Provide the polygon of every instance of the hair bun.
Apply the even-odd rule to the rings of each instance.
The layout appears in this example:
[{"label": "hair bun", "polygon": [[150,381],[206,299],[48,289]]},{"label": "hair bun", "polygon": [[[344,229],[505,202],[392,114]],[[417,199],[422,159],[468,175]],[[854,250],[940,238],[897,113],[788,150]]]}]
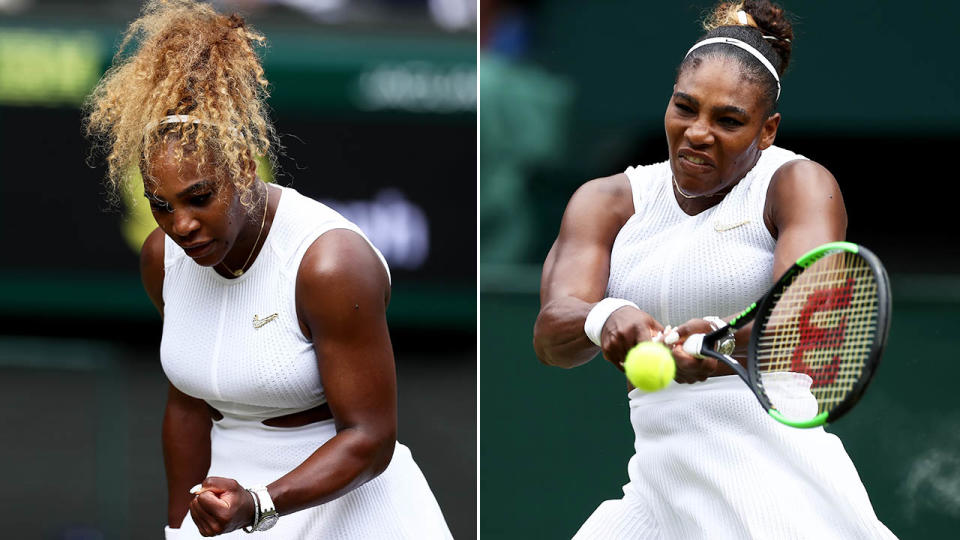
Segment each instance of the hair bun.
[{"label": "hair bun", "polygon": [[781,61],[779,72],[781,76],[788,66],[792,50],[793,34],[792,26],[785,11],[778,5],[766,0],[745,0],[741,2],[722,2],[717,5],[703,23],[704,28],[709,31],[722,26],[744,26],[740,12],[745,12],[747,21],[747,25],[758,29],[779,57]]}]

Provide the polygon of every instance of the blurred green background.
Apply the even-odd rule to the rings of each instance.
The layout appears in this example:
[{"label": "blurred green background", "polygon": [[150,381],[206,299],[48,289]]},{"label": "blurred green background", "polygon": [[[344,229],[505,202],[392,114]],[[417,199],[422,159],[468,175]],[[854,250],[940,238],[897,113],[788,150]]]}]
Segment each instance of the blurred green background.
[{"label": "blurred green background", "polygon": [[[633,443],[623,376],[602,360],[568,371],[541,366],[532,350],[532,328],[537,315],[540,266],[556,234],[565,203],[583,181],[624,171],[627,166],[666,160],[662,118],[679,61],[702,32],[699,22],[712,2],[643,3],[615,0],[585,4],[571,0],[481,1],[479,80],[480,168],[481,538],[569,538],[603,500],[621,497]],[[946,204],[957,194],[952,158],[960,142],[960,71],[950,42],[958,36],[959,4],[942,1],[913,4],[855,1],[851,2],[784,2],[787,11],[795,11],[793,60],[784,78],[779,110],[783,114],[777,144],[823,163],[838,178],[849,214],[848,239],[866,245],[879,255],[893,276],[894,312],[889,347],[869,392],[854,412],[827,429],[839,435],[858,469],[880,519],[902,539],[955,537],[960,517],[960,409],[950,389],[960,373],[952,346],[953,328],[960,319],[960,247],[955,238],[953,213]]]},{"label": "blurred green background", "polygon": [[[80,103],[109,64],[124,27],[137,15],[141,2],[134,0],[0,0],[0,246],[0,443],[0,460],[7,464],[0,504],[17,510],[6,518],[1,537],[54,539],[161,538],[166,516],[166,492],[160,448],[160,426],[167,385],[159,363],[161,321],[140,286],[138,259],[139,241],[152,226],[144,203],[108,209],[101,182],[105,173],[102,162],[86,163],[91,151],[81,129]],[[476,537],[476,250],[475,246],[476,138],[476,6],[465,0],[216,0],[222,12],[240,11],[270,44],[262,53],[271,90],[270,109],[285,148],[277,170],[260,172],[332,206],[360,225],[389,261],[393,276],[392,301],[388,313],[399,378],[399,440],[411,448],[457,538]]]}]

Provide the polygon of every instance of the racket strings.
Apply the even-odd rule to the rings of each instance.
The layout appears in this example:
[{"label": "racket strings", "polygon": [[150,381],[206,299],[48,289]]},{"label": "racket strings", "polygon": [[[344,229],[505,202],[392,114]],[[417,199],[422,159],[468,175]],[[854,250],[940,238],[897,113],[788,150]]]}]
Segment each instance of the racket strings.
[{"label": "racket strings", "polygon": [[[756,358],[761,381],[772,380],[768,374],[785,372],[800,373],[807,377],[793,377],[794,384],[808,385],[817,402],[817,414],[831,410],[842,402],[852,390],[865,368],[877,330],[878,298],[877,284],[870,265],[858,255],[851,253],[838,253],[824,257],[799,274],[774,299],[774,306],[760,330]],[[778,408],[778,392],[768,389],[767,393],[774,407]],[[793,391],[784,395],[796,395]],[[782,376],[777,382],[783,384]]]}]

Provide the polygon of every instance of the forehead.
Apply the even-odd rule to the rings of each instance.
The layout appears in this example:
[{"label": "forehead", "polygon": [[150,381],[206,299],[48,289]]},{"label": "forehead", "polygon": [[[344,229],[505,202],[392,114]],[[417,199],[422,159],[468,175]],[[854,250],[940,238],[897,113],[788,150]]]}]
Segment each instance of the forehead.
[{"label": "forehead", "polygon": [[738,60],[724,55],[709,55],[702,58],[699,63],[688,66],[680,72],[676,82],[676,91],[685,93],[695,98],[702,104],[709,104],[713,106],[734,106],[752,112],[761,104],[762,88],[744,74]]},{"label": "forehead", "polygon": [[181,152],[181,143],[176,140],[169,140],[161,143],[157,146],[146,161],[143,177],[145,188],[158,194],[167,193],[176,193],[202,180],[217,180],[217,169],[209,159],[201,163],[200,156],[191,150],[189,145]]}]

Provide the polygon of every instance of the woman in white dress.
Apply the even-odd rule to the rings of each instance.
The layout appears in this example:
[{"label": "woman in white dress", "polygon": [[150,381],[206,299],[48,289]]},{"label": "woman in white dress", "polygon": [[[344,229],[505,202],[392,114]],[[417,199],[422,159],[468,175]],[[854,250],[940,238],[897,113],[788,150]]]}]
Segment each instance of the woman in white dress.
[{"label": "woman in white dress", "polygon": [[138,168],[157,226],[142,248],[141,269],[145,289],[164,318],[161,358],[170,385],[162,432],[168,491],[168,539],[259,531],[266,538],[367,539],[371,538],[438,539],[451,537],[436,500],[406,447],[396,442],[397,418],[395,368],[385,313],[390,294],[390,275],[384,259],[356,226],[325,206],[293,191],[259,181],[253,156],[269,156],[277,144],[265,110],[266,80],[254,46],[265,40],[237,16],[225,17],[203,4],[187,0],[150,1],[128,31],[120,51],[137,42],[134,52],[119,57],[88,100],[88,131],[107,148],[111,194],[142,187],[127,185]]},{"label": "woman in white dress", "polygon": [[[681,344],[689,334],[709,332],[718,317],[729,319],[765,293],[775,278],[810,248],[844,238],[847,218],[837,181],[824,166],[773,145],[779,125],[780,76],[788,64],[794,34],[782,9],[765,0],[718,4],[706,25],[708,32],[688,52],[680,64],[664,118],[669,160],[585,183],[568,202],[557,239],[544,262],[540,312],[534,330],[534,346],[542,363],[568,369],[589,362],[598,352],[620,370],[627,351],[635,344],[675,328],[676,382],[656,394],[629,389],[630,417],[635,433],[635,454],[628,464],[629,483],[624,486],[624,498],[602,503],[580,529],[575,538],[881,538],[893,536],[877,519],[854,467],[837,438],[821,429],[801,430],[781,425],[766,416],[744,384],[725,366],[684,354]],[[751,327],[736,333],[737,357],[744,359]]]}]

